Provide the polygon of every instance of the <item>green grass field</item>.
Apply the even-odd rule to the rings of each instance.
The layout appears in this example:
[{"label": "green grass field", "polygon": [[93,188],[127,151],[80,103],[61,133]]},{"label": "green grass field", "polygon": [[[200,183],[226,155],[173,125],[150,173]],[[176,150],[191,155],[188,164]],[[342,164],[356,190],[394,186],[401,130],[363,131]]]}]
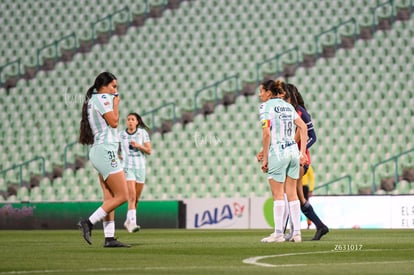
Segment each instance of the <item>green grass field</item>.
[{"label": "green grass field", "polygon": [[93,230],[93,245],[88,245],[82,238],[79,230],[22,231],[0,230],[0,274],[273,274],[277,273],[285,274],[302,272],[308,274],[413,274],[414,266],[414,230],[333,230],[320,241],[310,241],[315,230],[302,230],[303,243],[261,243],[260,239],[269,234],[270,230],[225,230],[145,229],[132,235],[123,230],[117,230],[117,235],[121,241],[131,244],[132,248],[103,248],[103,230]]}]

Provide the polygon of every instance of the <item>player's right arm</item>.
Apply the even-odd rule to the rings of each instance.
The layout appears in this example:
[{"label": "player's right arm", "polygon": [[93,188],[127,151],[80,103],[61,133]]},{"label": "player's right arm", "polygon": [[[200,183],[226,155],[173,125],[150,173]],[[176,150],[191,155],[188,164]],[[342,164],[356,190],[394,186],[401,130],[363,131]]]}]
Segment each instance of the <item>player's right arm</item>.
[{"label": "player's right arm", "polygon": [[267,172],[268,170],[268,156],[270,144],[270,121],[269,114],[266,108],[264,107],[268,107],[264,104],[262,104],[261,109],[260,115],[262,131],[262,153],[263,151],[262,158],[262,167],[261,167],[263,172]]},{"label": "player's right arm", "polygon": [[114,96],[113,101],[113,109],[103,114],[103,116],[105,120],[112,128],[116,128],[118,127],[119,117],[118,104],[119,106],[119,96]]},{"label": "player's right arm", "polygon": [[[259,107],[259,118],[261,122],[262,124],[262,122],[265,118],[264,119],[265,113],[264,115],[265,111],[265,106],[266,106],[265,102],[263,103],[261,103]],[[258,162],[264,161],[263,160],[263,148],[256,154],[256,158]]]},{"label": "player's right arm", "polygon": [[303,120],[299,117],[301,116],[297,116],[294,121],[294,122],[298,129],[299,127],[300,145],[300,158],[301,164],[306,164],[308,161],[306,154],[306,145],[308,137],[307,134],[307,127]]},{"label": "player's right arm", "polygon": [[270,127],[264,127],[262,130],[262,141],[263,149],[262,166],[262,170],[263,172],[267,172],[268,170],[268,157],[270,142]]}]

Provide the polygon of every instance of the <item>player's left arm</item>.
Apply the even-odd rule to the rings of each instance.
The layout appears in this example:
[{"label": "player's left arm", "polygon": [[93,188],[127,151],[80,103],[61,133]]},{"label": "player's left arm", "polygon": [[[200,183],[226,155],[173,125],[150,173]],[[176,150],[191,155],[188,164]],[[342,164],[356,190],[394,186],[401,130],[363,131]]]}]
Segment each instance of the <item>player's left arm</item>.
[{"label": "player's left arm", "polygon": [[307,150],[308,149],[315,143],[317,139],[316,135],[312,121],[310,114],[305,110],[303,110],[301,116],[302,119],[305,123],[307,127],[307,133],[308,137],[306,145]]},{"label": "player's left arm", "polygon": [[148,155],[151,155],[152,151],[152,148],[150,140],[148,133],[144,130],[143,132],[143,136],[142,145],[136,142],[132,143],[131,141],[131,145],[139,150],[144,153]]},{"label": "player's left arm", "polygon": [[139,150],[144,153],[148,155],[150,155],[152,153],[152,149],[151,144],[150,142],[145,142],[144,144],[138,147]]}]

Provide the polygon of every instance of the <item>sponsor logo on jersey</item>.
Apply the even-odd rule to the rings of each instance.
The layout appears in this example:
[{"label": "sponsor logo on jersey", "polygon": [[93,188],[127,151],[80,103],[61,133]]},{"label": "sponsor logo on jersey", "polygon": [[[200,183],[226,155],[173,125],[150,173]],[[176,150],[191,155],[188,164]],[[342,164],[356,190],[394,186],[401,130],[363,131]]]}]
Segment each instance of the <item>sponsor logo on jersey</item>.
[{"label": "sponsor logo on jersey", "polygon": [[291,114],[280,114],[279,117],[281,120],[292,120],[292,118]]},{"label": "sponsor logo on jersey", "polygon": [[289,112],[293,111],[288,107],[280,106],[275,106],[274,111],[277,113],[285,112]]}]

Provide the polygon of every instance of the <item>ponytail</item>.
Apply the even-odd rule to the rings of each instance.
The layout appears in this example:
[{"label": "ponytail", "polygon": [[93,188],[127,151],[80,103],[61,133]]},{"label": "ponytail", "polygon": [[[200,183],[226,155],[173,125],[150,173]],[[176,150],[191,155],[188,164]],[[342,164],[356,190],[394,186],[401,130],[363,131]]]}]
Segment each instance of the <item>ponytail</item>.
[{"label": "ponytail", "polygon": [[[286,89],[286,94],[290,100],[290,104],[294,106],[295,110],[298,110],[299,105],[298,102],[296,95],[294,91],[296,88],[293,84],[287,83],[286,85],[285,83]],[[287,98],[286,99],[287,101]]]},{"label": "ponytail", "polygon": [[80,133],[78,142],[81,144],[85,145],[89,145],[93,144],[94,140],[94,138],[91,127],[90,126],[88,118],[88,103],[95,89],[95,86],[91,86],[88,90],[85,96],[85,97],[82,108],[82,116],[80,124]]},{"label": "ponytail", "polygon": [[116,80],[116,78],[112,73],[108,72],[102,72],[95,78],[94,85],[89,88],[86,93],[82,108],[82,116],[80,124],[80,133],[78,141],[81,144],[86,145],[90,145],[94,143],[94,137],[89,123],[88,116],[88,103],[91,98],[93,93],[97,92],[102,88],[100,87],[106,86],[114,80]]},{"label": "ponytail", "polygon": [[298,90],[296,86],[292,84],[288,84],[291,88],[292,91],[296,98],[298,105],[302,107],[306,110],[306,108],[303,98],[301,94]]},{"label": "ponytail", "polygon": [[144,122],[141,116],[137,116],[139,117],[139,127],[143,128],[149,133],[147,134],[151,134],[151,130],[150,129]]}]

